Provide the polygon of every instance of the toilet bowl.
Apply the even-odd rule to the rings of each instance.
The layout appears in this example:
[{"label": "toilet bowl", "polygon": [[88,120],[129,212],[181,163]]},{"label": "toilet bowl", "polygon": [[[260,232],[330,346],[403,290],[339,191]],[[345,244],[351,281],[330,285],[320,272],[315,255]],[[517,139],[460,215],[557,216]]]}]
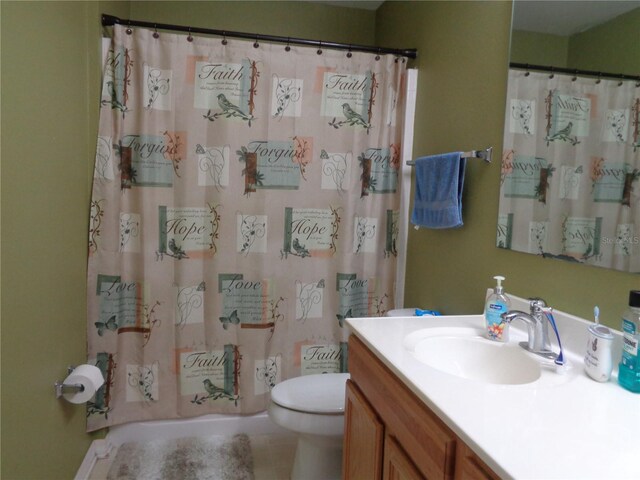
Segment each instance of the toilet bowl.
[{"label": "toilet bowl", "polygon": [[341,479],[343,430],[344,426],[345,384],[350,375],[346,373],[332,373],[326,374],[308,375],[290,379],[276,385],[271,392],[271,401],[268,412],[272,421],[282,427],[298,434],[298,439],[292,473],[291,480],[328,480]]}]

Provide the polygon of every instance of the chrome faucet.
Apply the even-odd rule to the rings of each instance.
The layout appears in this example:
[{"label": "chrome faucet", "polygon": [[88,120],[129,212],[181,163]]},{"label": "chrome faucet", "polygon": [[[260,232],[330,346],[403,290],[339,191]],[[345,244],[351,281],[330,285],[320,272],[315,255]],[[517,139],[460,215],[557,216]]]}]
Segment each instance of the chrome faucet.
[{"label": "chrome faucet", "polygon": [[548,319],[544,311],[546,305],[545,301],[539,298],[530,298],[530,313],[526,313],[518,310],[512,310],[501,315],[502,320],[510,325],[513,320],[522,320],[527,324],[528,338],[528,342],[520,342],[520,346],[531,352],[547,358],[555,359],[557,355],[551,351],[548,333]]}]

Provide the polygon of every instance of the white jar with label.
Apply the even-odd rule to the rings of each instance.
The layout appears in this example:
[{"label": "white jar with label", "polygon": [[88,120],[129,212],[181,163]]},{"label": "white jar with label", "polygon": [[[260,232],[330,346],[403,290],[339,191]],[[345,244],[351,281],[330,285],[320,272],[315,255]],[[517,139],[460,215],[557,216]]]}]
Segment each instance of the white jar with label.
[{"label": "white jar with label", "polygon": [[589,325],[588,332],[589,332],[585,357],[584,359],[585,371],[591,378],[599,382],[607,382],[610,378],[613,364],[612,355],[612,345],[614,337],[609,328],[599,324]]}]

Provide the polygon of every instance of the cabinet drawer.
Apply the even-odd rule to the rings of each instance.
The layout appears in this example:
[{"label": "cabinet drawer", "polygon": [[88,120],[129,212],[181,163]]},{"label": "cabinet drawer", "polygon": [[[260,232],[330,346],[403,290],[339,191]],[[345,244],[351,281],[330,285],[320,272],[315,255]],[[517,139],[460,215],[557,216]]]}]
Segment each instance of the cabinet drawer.
[{"label": "cabinet drawer", "polygon": [[423,475],[430,479],[452,479],[455,465],[456,435],[382,363],[354,334],[349,337],[349,369],[352,379],[378,414],[385,426],[386,432],[395,437]]}]

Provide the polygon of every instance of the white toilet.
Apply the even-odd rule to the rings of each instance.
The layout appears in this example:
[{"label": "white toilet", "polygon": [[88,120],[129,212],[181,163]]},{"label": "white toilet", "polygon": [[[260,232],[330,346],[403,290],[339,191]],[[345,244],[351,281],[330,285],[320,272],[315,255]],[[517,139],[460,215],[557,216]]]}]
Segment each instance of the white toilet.
[{"label": "white toilet", "polygon": [[390,317],[397,317],[416,316],[416,308],[403,308],[401,309],[396,309],[388,310],[385,314],[385,316]]},{"label": "white toilet", "polygon": [[271,401],[268,412],[272,421],[282,427],[298,433],[298,439],[291,480],[336,480],[341,478],[344,417],[346,380],[351,376],[347,373],[331,373],[327,374],[308,375],[290,379],[277,384],[271,391]]}]

